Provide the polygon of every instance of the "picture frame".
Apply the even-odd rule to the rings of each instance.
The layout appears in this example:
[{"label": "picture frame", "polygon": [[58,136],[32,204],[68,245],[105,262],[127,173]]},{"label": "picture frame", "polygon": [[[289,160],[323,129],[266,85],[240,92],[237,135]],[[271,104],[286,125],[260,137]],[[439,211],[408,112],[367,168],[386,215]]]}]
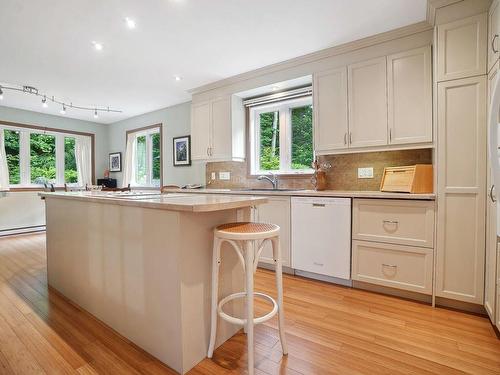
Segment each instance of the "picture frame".
[{"label": "picture frame", "polygon": [[187,136],[175,137],[173,139],[173,165],[177,167],[184,166],[191,166],[191,139],[190,135],[185,135]]},{"label": "picture frame", "polygon": [[120,152],[109,153],[109,172],[121,172],[122,170],[122,157],[121,159],[122,153]]}]

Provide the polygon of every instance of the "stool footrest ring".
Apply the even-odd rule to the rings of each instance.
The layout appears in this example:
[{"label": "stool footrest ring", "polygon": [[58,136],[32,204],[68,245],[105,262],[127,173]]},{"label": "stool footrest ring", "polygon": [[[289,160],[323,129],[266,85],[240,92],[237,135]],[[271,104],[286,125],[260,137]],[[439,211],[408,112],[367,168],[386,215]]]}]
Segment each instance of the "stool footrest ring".
[{"label": "stool footrest ring", "polygon": [[[227,303],[235,299],[247,297],[247,292],[239,292],[237,293],[231,294],[220,300],[217,310],[219,316],[223,319],[231,323],[241,325],[243,326],[247,324],[247,319],[243,319],[234,317],[229,315],[223,311],[223,306]],[[273,298],[266,294],[258,292],[254,292],[254,297],[259,297],[265,299],[269,301],[273,304],[273,308],[270,312],[263,316],[253,319],[254,324],[259,324],[264,322],[272,318],[277,313],[278,309],[277,302]]]}]

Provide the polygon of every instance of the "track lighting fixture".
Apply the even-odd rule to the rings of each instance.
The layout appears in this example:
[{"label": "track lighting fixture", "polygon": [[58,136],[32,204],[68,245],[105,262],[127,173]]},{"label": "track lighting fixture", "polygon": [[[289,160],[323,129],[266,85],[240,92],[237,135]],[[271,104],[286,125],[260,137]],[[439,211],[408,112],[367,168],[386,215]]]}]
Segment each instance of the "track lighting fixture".
[{"label": "track lighting fixture", "polygon": [[39,92],[40,91],[36,88],[32,86],[23,85],[25,86],[9,85],[11,84],[5,85],[5,84],[0,86],[0,100],[4,99],[3,98],[3,91],[6,90],[18,91],[19,92],[30,95],[34,95],[42,98],[41,102],[43,108],[48,108],[48,101],[62,106],[60,113],[64,115],[66,112],[66,105],[73,109],[88,111],[92,111],[94,118],[98,118],[98,113],[100,112],[121,113],[121,110],[113,109],[109,107],[92,107],[73,105],[73,103],[64,102],[56,99],[53,95],[47,99],[48,94]]}]

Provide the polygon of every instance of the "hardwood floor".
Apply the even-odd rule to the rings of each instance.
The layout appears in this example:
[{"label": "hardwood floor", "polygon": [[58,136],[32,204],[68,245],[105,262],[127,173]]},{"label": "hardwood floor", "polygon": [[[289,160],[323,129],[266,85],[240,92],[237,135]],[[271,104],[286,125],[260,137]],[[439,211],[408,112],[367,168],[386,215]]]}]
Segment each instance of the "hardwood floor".
[{"label": "hardwood floor", "polygon": [[[256,328],[256,374],[500,374],[500,341],[486,318],[438,308],[399,299],[285,275],[284,281],[287,337],[290,355],[282,357],[278,339],[276,318]],[[45,234],[35,234],[0,239],[0,374],[174,374],[168,368],[48,288],[46,280]],[[205,359],[189,374],[232,374],[245,373],[246,361],[245,335],[239,334],[216,350],[213,360]],[[274,295],[274,275],[267,271],[258,271],[256,289]],[[261,314],[267,307],[262,303],[256,303],[256,314]]]}]

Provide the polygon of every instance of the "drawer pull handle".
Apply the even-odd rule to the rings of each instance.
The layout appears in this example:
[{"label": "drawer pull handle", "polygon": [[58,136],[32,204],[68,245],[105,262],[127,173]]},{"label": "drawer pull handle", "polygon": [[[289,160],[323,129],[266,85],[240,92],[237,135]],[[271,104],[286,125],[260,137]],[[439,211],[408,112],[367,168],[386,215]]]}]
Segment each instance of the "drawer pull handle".
[{"label": "drawer pull handle", "polygon": [[323,263],[313,262],[314,265],[319,266],[324,266],[324,264]]},{"label": "drawer pull handle", "polygon": [[326,205],[327,204],[313,203],[312,206],[315,207],[325,207]]},{"label": "drawer pull handle", "polygon": [[398,221],[394,220],[383,220],[384,225],[385,224],[389,224],[398,225],[399,223]]},{"label": "drawer pull handle", "polygon": [[382,265],[383,267],[396,268],[397,268],[397,265],[383,264]]}]

